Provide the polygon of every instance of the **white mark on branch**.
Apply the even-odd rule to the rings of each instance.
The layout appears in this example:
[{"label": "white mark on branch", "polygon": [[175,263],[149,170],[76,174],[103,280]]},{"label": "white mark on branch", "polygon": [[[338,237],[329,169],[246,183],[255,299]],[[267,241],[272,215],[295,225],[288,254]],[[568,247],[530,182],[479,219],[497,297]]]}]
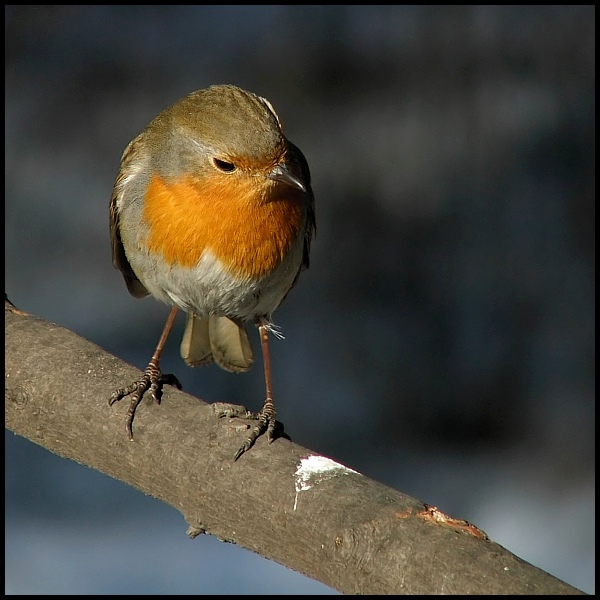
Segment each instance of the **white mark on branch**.
[{"label": "white mark on branch", "polygon": [[295,511],[297,507],[299,492],[309,490],[315,485],[323,482],[339,475],[343,475],[357,472],[342,465],[328,458],[317,455],[312,455],[302,459],[295,473],[295,488],[296,492],[294,506],[293,510]]}]

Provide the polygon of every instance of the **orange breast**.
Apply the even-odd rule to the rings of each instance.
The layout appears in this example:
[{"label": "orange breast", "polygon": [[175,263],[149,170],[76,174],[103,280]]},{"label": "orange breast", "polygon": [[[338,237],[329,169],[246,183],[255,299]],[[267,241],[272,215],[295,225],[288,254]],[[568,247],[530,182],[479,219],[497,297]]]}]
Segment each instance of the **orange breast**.
[{"label": "orange breast", "polygon": [[274,190],[288,191],[284,186],[278,186],[258,177],[216,174],[200,182],[190,177],[168,182],[157,175],[152,176],[145,198],[143,217],[151,230],[147,242],[150,251],[162,255],[168,264],[189,267],[196,266],[204,250],[208,250],[235,275],[258,277],[268,274],[279,264],[299,234],[303,218],[302,195],[293,188],[289,189],[289,197],[274,194]]}]

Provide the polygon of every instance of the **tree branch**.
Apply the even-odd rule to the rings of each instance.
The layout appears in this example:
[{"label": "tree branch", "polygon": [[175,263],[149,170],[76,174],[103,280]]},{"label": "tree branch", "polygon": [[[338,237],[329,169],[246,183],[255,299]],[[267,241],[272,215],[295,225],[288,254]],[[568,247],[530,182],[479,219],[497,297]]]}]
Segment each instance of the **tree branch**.
[{"label": "tree branch", "polygon": [[145,399],[137,410],[133,443],[125,436],[124,423],[127,401],[108,407],[107,400],[113,390],[139,376],[139,371],[66,329],[24,313],[5,302],[5,427],[57,454],[103,472],[165,502],[181,512],[190,526],[190,536],[205,532],[258,553],[347,594],[584,594],[513,555],[470,524],[452,519],[417,500],[330,461],[306,458],[316,454],[281,437],[269,446],[263,437],[236,462],[231,459],[247,432],[236,430],[228,420],[217,418],[214,408],[198,399],[166,386],[161,407]]}]

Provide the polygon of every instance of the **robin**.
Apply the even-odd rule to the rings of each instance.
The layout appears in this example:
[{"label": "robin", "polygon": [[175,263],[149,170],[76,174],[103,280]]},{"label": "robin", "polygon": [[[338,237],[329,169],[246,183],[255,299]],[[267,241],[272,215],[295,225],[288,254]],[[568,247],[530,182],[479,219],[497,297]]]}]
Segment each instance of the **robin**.
[{"label": "robin", "polygon": [[260,412],[243,411],[245,417],[257,420],[248,438],[236,453],[234,460],[250,448],[263,432],[273,441],[275,419],[269,351],[269,333],[282,337],[271,316],[298,280],[300,272],[309,266],[309,251],[315,228],[314,200],[307,161],[301,151],[284,136],[280,121],[270,101],[232,85],[216,85],[191,93],[160,113],[124,150],[110,203],[110,228],[114,266],[121,271],[130,294],[137,298],[150,295],[172,307],[156,348],[142,378],[110,395],[109,404],[131,395],[125,431],[132,440],[132,422],[136,408],[147,389],[158,404],[164,383],[180,385],[174,376],[162,374],[158,362],[178,310],[188,315],[180,349],[184,362],[192,368],[214,362],[228,372],[246,372],[253,364],[253,353],[245,323],[252,321],[258,328],[264,363],[266,399]]}]

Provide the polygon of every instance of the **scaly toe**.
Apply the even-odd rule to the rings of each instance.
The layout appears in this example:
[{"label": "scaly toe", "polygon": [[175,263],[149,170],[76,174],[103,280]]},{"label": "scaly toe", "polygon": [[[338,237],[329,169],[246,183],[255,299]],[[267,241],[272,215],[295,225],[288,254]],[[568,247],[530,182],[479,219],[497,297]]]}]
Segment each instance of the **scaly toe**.
[{"label": "scaly toe", "polygon": [[265,411],[264,409],[254,417],[258,422],[252,430],[249,436],[237,451],[234,456],[234,461],[236,461],[240,456],[251,448],[259,437],[266,431],[267,433],[267,439],[270,444],[273,441],[276,422],[275,423],[274,412],[270,411]]}]

